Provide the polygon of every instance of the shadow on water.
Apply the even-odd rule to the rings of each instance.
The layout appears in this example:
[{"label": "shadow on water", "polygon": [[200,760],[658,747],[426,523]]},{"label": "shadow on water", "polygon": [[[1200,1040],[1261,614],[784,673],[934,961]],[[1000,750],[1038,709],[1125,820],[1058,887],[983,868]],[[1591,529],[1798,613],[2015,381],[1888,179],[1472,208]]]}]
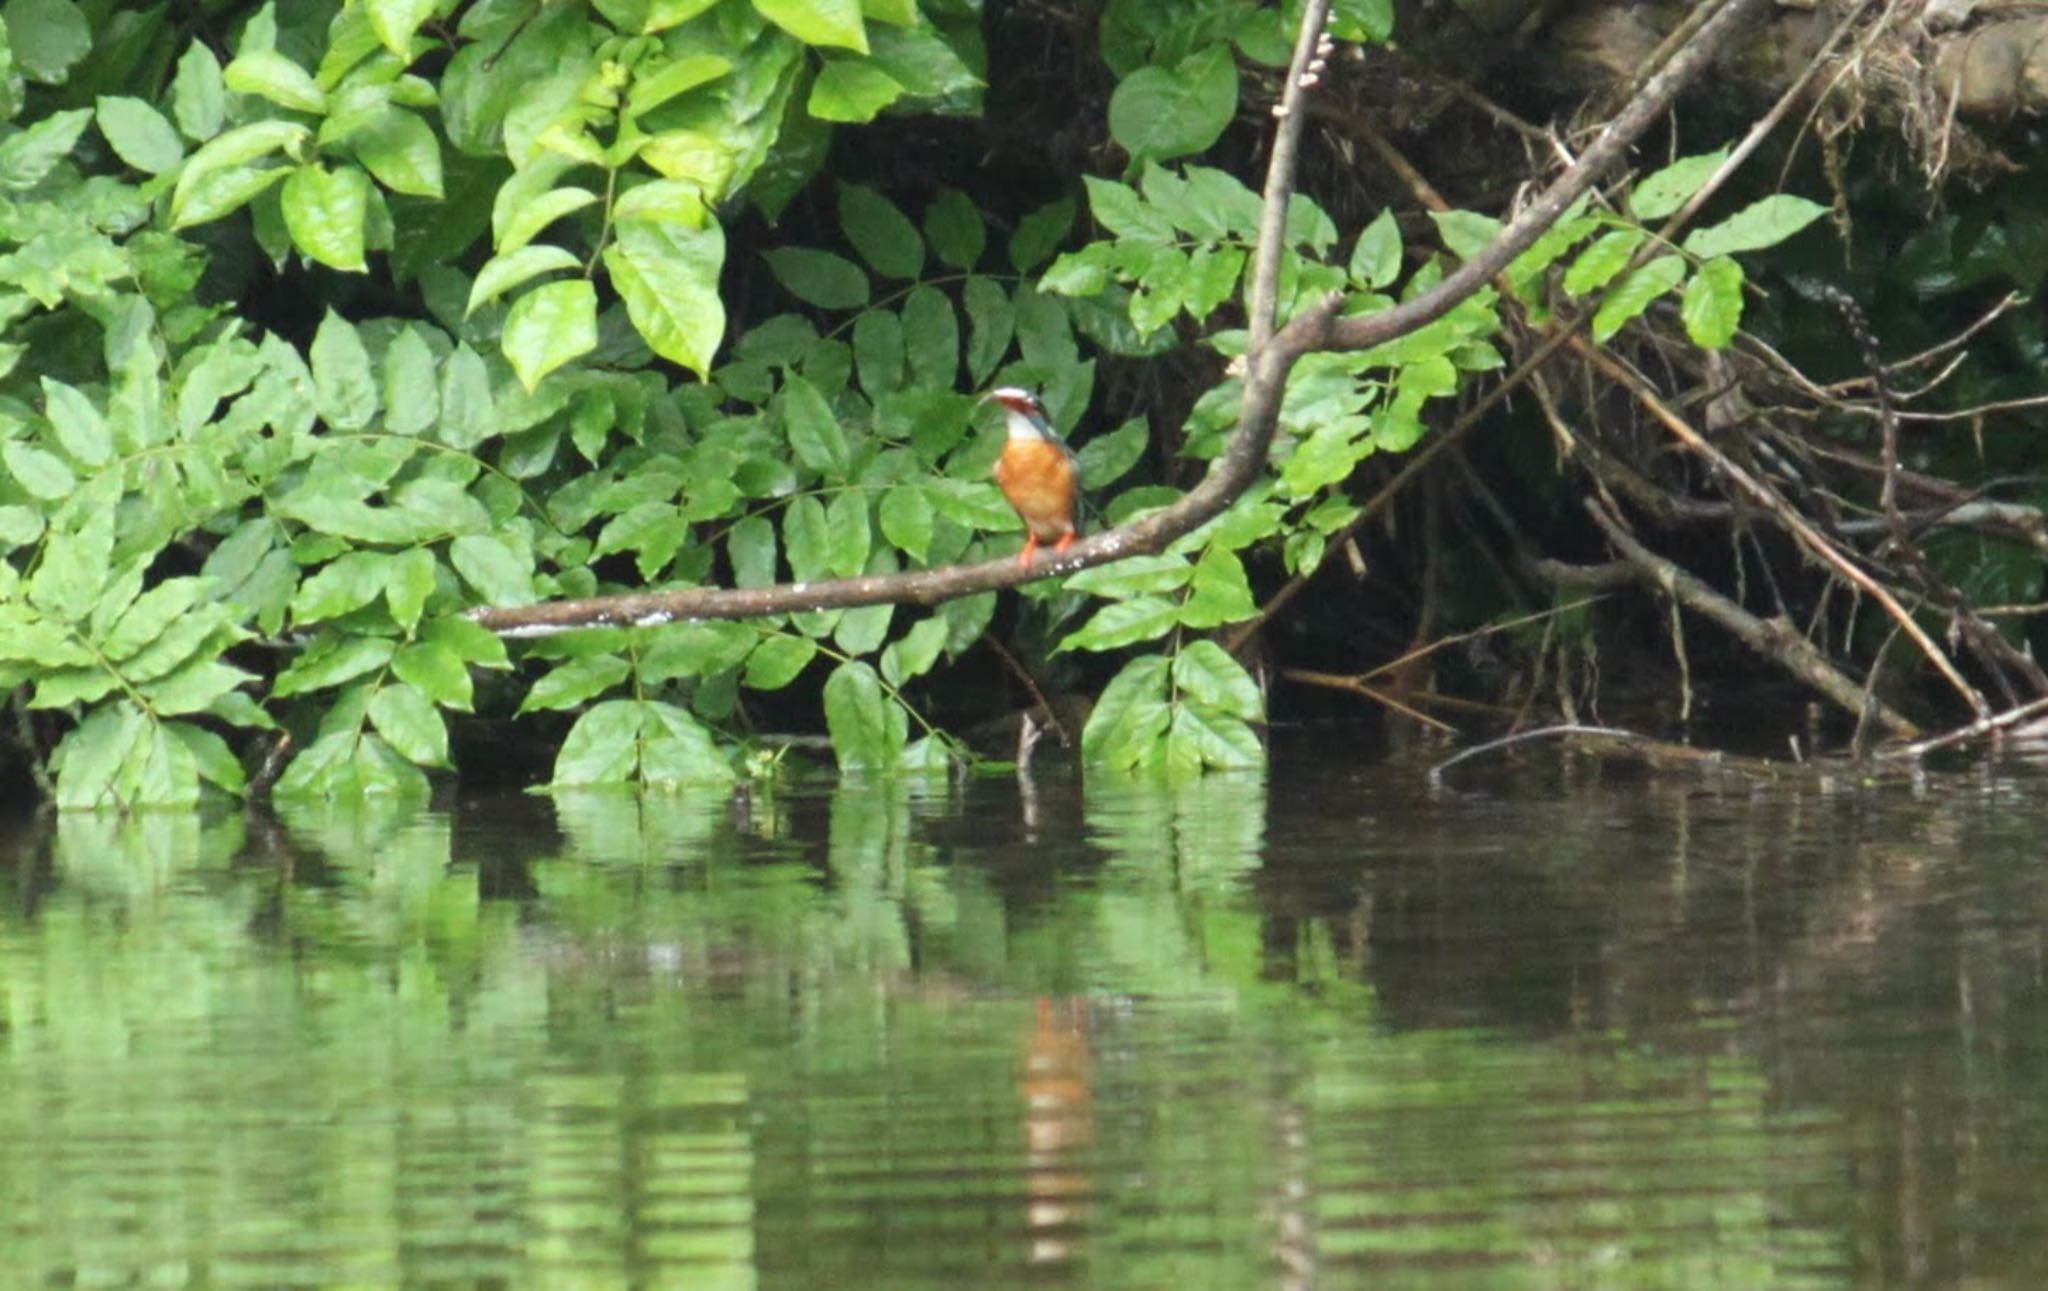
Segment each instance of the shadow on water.
[{"label": "shadow on water", "polygon": [[0,1263],[15,1284],[790,1287],[1708,1287],[2041,1284],[2048,1275],[2048,1060],[2038,778],[2000,768],[1871,789],[1804,781],[1756,791],[1535,757],[1431,793],[1413,766],[1330,767],[1326,749],[1285,754],[1286,779],[1212,777],[1195,784],[829,782],[746,796],[457,799],[442,808],[299,809],[268,817],[65,817],[0,833]]}]

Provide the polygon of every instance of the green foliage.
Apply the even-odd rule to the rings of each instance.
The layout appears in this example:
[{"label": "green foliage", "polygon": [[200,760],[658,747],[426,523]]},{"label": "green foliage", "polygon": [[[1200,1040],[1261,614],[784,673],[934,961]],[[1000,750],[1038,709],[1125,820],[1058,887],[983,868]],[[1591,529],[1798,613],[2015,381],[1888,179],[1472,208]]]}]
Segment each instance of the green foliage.
[{"label": "green foliage", "polygon": [[[964,754],[916,708],[919,679],[972,648],[995,609],[987,595],[920,612],[884,605],[750,622],[605,628],[505,646],[465,612],[642,586],[819,580],[984,559],[1014,550],[1020,525],[989,476],[1003,437],[970,393],[999,382],[1039,388],[1104,515],[1116,522],[1179,496],[1147,468],[1150,422],[1090,423],[1098,354],[1147,358],[1200,333],[1231,354],[1260,204],[1238,176],[1192,162],[1240,115],[1239,59],[1274,65],[1292,39],[1282,12],[1247,1],[1121,0],[1103,14],[1103,55],[1120,77],[1107,124],[1134,168],[999,218],[967,193],[818,184],[820,235],[779,240],[735,267],[726,225],[744,202],[773,219],[818,174],[833,127],[890,113],[978,111],[981,51],[971,5],[884,0],[604,0],[593,5],[407,0],[255,8],[203,33],[173,20],[102,37],[69,0],[7,6],[0,200],[0,684],[40,740],[62,805],[143,807],[241,791],[263,765],[283,800],[417,794],[451,759],[451,713],[561,721],[553,786],[725,784],[740,771],[728,741],[750,697],[810,685],[844,768],[930,769]],[[1027,590],[1025,613],[1067,655],[1133,651],[1089,724],[1085,756],[1103,766],[1196,769],[1258,762],[1259,693],[1207,634],[1257,612],[1244,553],[1266,546],[1304,573],[1356,510],[1344,490],[1361,461],[1418,442],[1429,406],[1498,363],[1499,300],[1488,292],[1423,331],[1365,354],[1312,356],[1294,374],[1271,478],[1173,550]],[[1682,284],[1686,325],[1702,344],[1725,344],[1740,319],[1742,275],[1729,256],[1791,235],[1819,208],[1773,197],[1630,270],[1648,235],[1617,217],[1576,212],[1510,273],[1510,290],[1533,302],[1554,263],[1569,295],[1605,289],[1603,335]],[[1386,307],[1412,256],[1389,212],[1345,245],[1329,215],[1301,196],[1288,211],[1281,312],[1344,289],[1355,313]],[[259,267],[305,304],[309,335],[264,332],[233,311]],[[1227,380],[1197,401],[1185,450],[1213,458],[1234,418],[1238,387]],[[1682,203],[1711,167],[1693,158],[1638,186],[1638,217]],[[1492,220],[1460,212],[1437,222],[1445,247],[1468,255],[1494,232]],[[1339,31],[1384,39],[1385,5],[1342,6]],[[722,279],[738,269],[751,281],[739,333]],[[1083,196],[1097,241],[1071,248]]]}]

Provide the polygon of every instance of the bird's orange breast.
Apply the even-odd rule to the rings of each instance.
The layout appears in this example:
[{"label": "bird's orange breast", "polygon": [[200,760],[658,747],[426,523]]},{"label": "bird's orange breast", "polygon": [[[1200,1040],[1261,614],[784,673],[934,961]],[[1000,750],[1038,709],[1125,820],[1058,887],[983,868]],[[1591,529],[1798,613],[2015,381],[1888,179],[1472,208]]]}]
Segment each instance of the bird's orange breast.
[{"label": "bird's orange breast", "polygon": [[1075,532],[1074,505],[1077,483],[1074,461],[1061,445],[1048,440],[1009,440],[994,470],[996,482],[1035,538],[1043,542],[1057,541]]}]

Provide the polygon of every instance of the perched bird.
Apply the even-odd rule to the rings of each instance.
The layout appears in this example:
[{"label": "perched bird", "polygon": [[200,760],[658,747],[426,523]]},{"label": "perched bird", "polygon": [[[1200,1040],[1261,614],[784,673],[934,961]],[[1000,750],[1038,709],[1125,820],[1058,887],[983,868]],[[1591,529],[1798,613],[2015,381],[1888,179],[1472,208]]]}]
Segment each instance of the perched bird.
[{"label": "perched bird", "polygon": [[1027,540],[1018,560],[1027,566],[1040,544],[1051,544],[1056,552],[1064,552],[1076,537],[1079,472],[1077,461],[1047,419],[1043,404],[1034,393],[1017,387],[1001,387],[983,397],[1004,407],[1008,428],[1007,441],[994,469],[994,479],[1027,528]]}]

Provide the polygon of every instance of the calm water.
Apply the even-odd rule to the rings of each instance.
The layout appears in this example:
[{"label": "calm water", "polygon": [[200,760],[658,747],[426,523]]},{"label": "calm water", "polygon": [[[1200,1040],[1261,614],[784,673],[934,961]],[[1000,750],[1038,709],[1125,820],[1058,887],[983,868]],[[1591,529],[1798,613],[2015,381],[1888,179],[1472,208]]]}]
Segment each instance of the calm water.
[{"label": "calm water", "polygon": [[749,801],[495,798],[413,810],[21,823],[0,840],[0,1285],[1007,1288],[2019,1286],[2048,1285],[2048,987],[2044,987],[2044,779],[1996,770],[1863,790],[1806,783],[1763,792],[1533,760],[1517,773],[1461,767],[1453,791],[1431,794],[1415,768],[1378,766],[1183,786],[994,780],[955,786],[823,783]]}]

